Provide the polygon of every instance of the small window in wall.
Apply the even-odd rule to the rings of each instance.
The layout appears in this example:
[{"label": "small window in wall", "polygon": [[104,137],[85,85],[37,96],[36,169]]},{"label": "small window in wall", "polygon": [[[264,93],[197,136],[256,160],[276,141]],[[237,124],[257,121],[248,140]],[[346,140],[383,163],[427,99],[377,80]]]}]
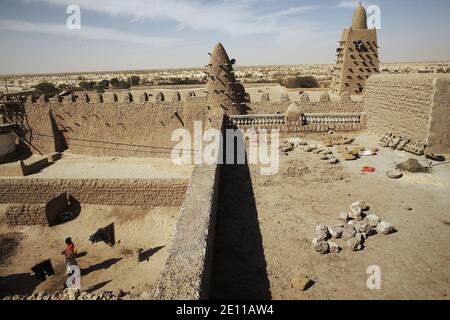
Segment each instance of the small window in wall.
[{"label": "small window in wall", "polygon": [[368,52],[368,50],[366,46],[363,41],[360,40],[355,43],[356,49],[359,52]]}]

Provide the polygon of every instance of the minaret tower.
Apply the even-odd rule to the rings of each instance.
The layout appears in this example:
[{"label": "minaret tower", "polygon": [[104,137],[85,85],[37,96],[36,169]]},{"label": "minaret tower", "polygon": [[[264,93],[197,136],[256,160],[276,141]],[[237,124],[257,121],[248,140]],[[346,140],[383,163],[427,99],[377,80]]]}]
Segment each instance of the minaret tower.
[{"label": "minaret tower", "polygon": [[239,115],[245,113],[244,97],[245,99],[245,91],[243,92],[243,86],[238,82],[236,80],[233,69],[233,61],[230,60],[224,48],[221,43],[217,43],[211,54],[210,62],[206,67],[205,71],[207,78],[207,83],[206,87],[208,94],[208,105],[211,110],[222,110],[225,115]]},{"label": "minaret tower", "polygon": [[345,91],[352,95],[360,95],[364,93],[366,82],[370,75],[379,73],[379,60],[377,40],[377,29],[368,29],[367,24],[367,16],[365,8],[360,4],[356,9],[354,13],[351,27],[343,30],[341,40],[337,49],[337,65],[335,69],[334,79],[332,85],[332,91],[341,96]]}]

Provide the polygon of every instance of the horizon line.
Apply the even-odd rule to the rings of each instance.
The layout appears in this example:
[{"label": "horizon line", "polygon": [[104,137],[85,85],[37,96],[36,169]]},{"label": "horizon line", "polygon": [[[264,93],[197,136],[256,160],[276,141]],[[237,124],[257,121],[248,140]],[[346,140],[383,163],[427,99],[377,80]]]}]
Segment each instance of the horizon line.
[{"label": "horizon line", "polygon": [[[89,73],[93,74],[98,73],[117,73],[121,72],[125,73],[132,72],[156,71],[175,70],[201,70],[205,67],[163,67],[161,68],[137,69],[117,69],[105,70],[65,71],[37,73],[20,73],[0,74],[1,78],[9,77],[26,76],[39,76],[62,75],[70,75],[85,74]],[[236,70],[240,68],[269,67],[286,66],[310,66],[333,65],[337,65],[334,63],[321,63],[303,64],[286,64],[248,65],[236,66],[235,69]],[[400,61],[380,62],[381,65],[386,64],[390,64],[409,63],[413,64],[430,63],[450,63],[450,59],[448,60],[441,60],[419,61]]]}]

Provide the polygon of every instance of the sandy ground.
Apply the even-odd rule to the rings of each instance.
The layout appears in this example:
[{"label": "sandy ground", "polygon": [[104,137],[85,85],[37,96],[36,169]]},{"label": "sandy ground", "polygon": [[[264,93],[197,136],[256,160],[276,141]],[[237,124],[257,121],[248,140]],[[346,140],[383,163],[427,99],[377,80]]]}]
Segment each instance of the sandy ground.
[{"label": "sandy ground", "polygon": [[[91,179],[100,178],[124,178],[135,179],[162,178],[166,179],[171,178],[189,178],[192,172],[193,166],[189,165],[180,166],[172,163],[171,159],[161,158],[140,158],[100,157],[96,157],[64,153],[62,158],[35,174],[29,175],[23,178],[87,178]],[[39,158],[39,156],[33,156],[32,157]],[[24,162],[32,161],[28,159]]]},{"label": "sandy ground", "polygon": [[[317,155],[296,149],[288,155],[280,155],[280,172],[273,176],[261,176],[258,166],[228,166],[223,170],[221,186],[234,186],[228,191],[221,191],[219,212],[216,236],[216,245],[213,281],[213,298],[322,299],[449,299],[450,291],[450,164],[435,166],[432,174],[408,174],[400,180],[388,179],[385,174],[394,164],[415,157],[407,153],[382,149],[378,155],[336,165],[322,162]],[[335,240],[344,250],[338,254],[320,255],[314,251],[311,241],[315,236],[315,229],[318,224],[339,224],[338,215],[356,200],[365,200],[370,207],[370,211],[395,225],[399,232],[389,235],[378,234],[369,238],[363,251],[353,253],[342,240]],[[369,290],[366,284],[369,276],[367,268],[375,264],[381,268],[381,290]],[[305,275],[315,280],[315,284],[305,292],[291,287],[291,279],[298,275]],[[353,145],[376,146],[377,139],[373,136],[361,135]],[[372,165],[378,170],[372,174],[362,174],[360,170],[365,165]],[[322,136],[313,135],[304,137],[309,143]],[[251,175],[251,182],[245,177]]]},{"label": "sandy ground", "polygon": [[[23,226],[13,227],[7,226],[4,220],[4,204],[0,208],[1,215],[0,238],[13,234],[17,241],[12,247],[8,258],[4,259],[0,265],[0,297],[13,294],[29,294],[43,290],[53,293],[65,280],[65,263],[61,252],[65,247],[64,239],[71,235],[80,256],[77,260],[82,270],[81,286],[83,290],[91,292],[122,289],[138,295],[145,291],[151,293],[154,289],[167,257],[170,242],[179,212],[179,208],[163,208],[143,209],[127,207],[83,206],[79,216],[74,220],[54,227],[32,226]],[[87,238],[99,228],[105,226],[111,222],[115,222],[116,240],[116,247],[110,247],[104,243],[91,244]],[[57,274],[40,283],[30,274],[30,268],[37,262],[50,258]],[[139,248],[143,249],[139,257],[135,249]]]}]

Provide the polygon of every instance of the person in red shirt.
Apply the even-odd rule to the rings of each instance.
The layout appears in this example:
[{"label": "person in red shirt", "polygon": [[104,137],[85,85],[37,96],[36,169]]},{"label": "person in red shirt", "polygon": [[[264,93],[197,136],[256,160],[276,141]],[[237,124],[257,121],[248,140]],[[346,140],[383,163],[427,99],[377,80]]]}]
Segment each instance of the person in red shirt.
[{"label": "person in red shirt", "polygon": [[66,265],[67,264],[66,268],[67,278],[66,282],[64,284],[64,288],[68,287],[73,288],[80,289],[80,274],[81,276],[80,270],[77,264],[76,257],[76,253],[75,246],[70,237],[65,239],[66,246],[65,250],[61,253],[65,256]]},{"label": "person in red shirt", "polygon": [[66,245],[67,245],[65,250],[61,253],[65,256],[66,263],[69,265],[77,265],[76,260],[75,261],[76,255],[75,246],[73,242],[72,241],[71,237],[67,237],[65,241]]}]

